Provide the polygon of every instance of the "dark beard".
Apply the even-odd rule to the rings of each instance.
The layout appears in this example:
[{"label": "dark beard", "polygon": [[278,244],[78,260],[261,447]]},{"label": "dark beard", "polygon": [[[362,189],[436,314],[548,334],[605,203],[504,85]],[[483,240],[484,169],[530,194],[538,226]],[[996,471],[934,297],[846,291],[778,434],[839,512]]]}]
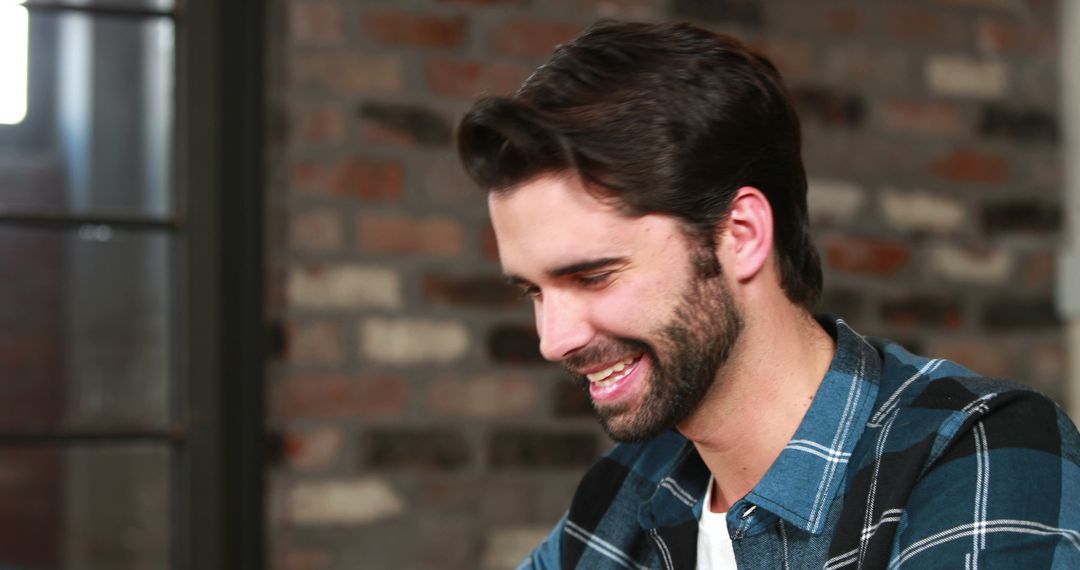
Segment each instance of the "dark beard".
[{"label": "dark beard", "polygon": [[[672,320],[661,328],[656,348],[639,339],[617,337],[608,343],[587,349],[563,362],[571,370],[631,353],[646,353],[652,362],[650,384],[638,411],[631,410],[629,404],[599,407],[593,401],[593,406],[605,431],[614,441],[637,442],[653,438],[689,417],[698,407],[715,380],[720,367],[727,361],[743,327],[742,319],[721,274],[708,277],[694,274],[683,293]],[[572,373],[573,380],[587,391],[590,383],[584,376]]]}]

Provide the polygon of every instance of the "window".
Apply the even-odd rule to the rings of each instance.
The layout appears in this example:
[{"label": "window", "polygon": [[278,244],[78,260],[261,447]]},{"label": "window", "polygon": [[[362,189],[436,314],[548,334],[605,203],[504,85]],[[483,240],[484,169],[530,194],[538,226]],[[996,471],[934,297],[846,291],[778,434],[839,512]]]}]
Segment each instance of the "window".
[{"label": "window", "polygon": [[0,125],[18,124],[25,118],[27,102],[27,58],[28,36],[28,12],[21,4],[26,0],[0,0]]}]

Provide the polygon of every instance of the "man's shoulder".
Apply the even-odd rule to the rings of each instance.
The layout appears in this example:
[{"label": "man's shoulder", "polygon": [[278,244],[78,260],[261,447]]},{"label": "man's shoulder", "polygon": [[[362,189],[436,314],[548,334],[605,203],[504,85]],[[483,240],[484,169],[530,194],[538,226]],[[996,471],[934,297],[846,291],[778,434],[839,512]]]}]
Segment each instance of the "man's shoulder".
[{"label": "man's shoulder", "polygon": [[[882,356],[880,387],[873,411],[867,423],[868,432],[875,440],[881,437],[881,429],[892,431],[890,440],[913,442],[933,439],[939,452],[950,441],[960,436],[975,425],[993,418],[993,425],[1007,426],[1012,435],[1009,439],[1022,446],[1038,446],[1038,441],[1051,433],[1063,439],[1064,448],[1076,447],[1074,437],[1076,429],[1058,405],[1050,398],[1030,387],[1014,381],[982,376],[949,360],[917,356],[891,342],[874,340],[874,344]],[[937,454],[931,453],[929,460]]]}]

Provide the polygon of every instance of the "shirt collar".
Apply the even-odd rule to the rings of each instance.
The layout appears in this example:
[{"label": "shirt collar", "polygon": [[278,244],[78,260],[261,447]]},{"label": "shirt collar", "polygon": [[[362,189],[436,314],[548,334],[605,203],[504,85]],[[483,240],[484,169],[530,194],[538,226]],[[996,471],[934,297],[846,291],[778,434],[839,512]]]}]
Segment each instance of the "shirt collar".
[{"label": "shirt collar", "polygon": [[[840,490],[851,454],[871,413],[877,395],[881,370],[880,356],[872,346],[842,320],[822,317],[818,321],[836,341],[836,353],[811,405],[795,434],[763,477],[744,500],[768,510],[791,524],[815,534],[822,532],[833,499]],[[673,430],[661,436],[672,440],[669,444],[678,449],[665,477],[660,478],[655,494],[640,507],[639,522],[646,528],[679,524],[699,516],[710,474],[691,442]]]},{"label": "shirt collar", "polygon": [[833,499],[840,491],[852,452],[860,438],[870,415],[878,392],[881,369],[880,355],[864,338],[854,331],[842,319],[828,320],[821,317],[820,322],[836,341],[835,355],[810,407],[795,434],[763,477],[745,499],[773,513],[794,525],[815,534],[822,532]]}]

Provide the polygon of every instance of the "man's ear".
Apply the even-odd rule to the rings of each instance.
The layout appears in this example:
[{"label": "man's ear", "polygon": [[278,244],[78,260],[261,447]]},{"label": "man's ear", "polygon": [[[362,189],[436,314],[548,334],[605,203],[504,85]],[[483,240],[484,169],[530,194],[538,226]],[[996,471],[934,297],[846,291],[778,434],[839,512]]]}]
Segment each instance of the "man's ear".
[{"label": "man's ear", "polygon": [[756,188],[745,185],[736,192],[717,246],[727,248],[720,259],[724,260],[724,271],[739,281],[748,281],[760,272],[768,259],[773,247],[773,215],[769,202],[762,192]]}]

